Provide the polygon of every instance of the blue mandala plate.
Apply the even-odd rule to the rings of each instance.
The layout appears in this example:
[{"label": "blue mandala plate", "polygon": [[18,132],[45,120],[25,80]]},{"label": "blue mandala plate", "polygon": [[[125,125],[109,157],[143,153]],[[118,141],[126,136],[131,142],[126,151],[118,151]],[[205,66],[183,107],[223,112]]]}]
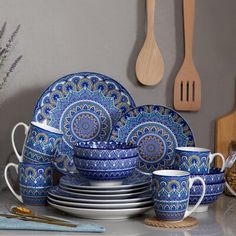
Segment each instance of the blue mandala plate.
[{"label": "blue mandala plate", "polygon": [[[107,141],[110,136],[112,128],[123,114],[135,107],[135,103],[130,95],[124,87],[114,80],[104,75],[91,72],[82,72],[65,76],[51,84],[43,93],[36,104],[33,117],[33,121],[42,122],[59,129],[64,133],[63,139],[67,146],[71,148],[75,143],[86,141]],[[60,161],[59,171],[64,168],[63,164]],[[65,150],[67,155],[68,150]]]},{"label": "blue mandala plate", "polygon": [[194,135],[189,125],[180,114],[170,108],[159,105],[145,105],[143,106],[137,107],[129,111],[121,117],[117,124],[113,128],[110,140],[118,142],[125,142],[138,145],[139,153],[139,157],[137,163],[137,170],[143,172],[150,173],[158,169],[172,168],[174,161],[174,151],[177,146],[195,146]]}]

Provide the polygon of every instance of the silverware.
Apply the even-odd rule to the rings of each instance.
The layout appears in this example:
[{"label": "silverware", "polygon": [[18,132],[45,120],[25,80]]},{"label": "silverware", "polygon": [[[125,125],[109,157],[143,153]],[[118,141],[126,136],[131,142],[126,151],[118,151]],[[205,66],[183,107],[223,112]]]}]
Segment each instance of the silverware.
[{"label": "silverware", "polygon": [[1,216],[8,218],[14,218],[19,220],[28,221],[43,223],[56,225],[68,227],[75,227],[78,225],[70,223],[61,221],[51,220],[42,219],[32,218],[30,216],[26,216],[15,214],[4,214],[0,213],[0,217]]}]

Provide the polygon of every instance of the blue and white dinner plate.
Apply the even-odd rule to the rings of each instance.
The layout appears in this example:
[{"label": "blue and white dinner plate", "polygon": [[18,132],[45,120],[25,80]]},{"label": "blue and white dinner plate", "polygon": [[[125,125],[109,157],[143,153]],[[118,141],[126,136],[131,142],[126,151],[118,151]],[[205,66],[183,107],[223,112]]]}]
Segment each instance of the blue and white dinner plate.
[{"label": "blue and white dinner plate", "polygon": [[60,179],[60,184],[64,185],[65,186],[77,189],[94,190],[113,190],[132,189],[137,188],[145,186],[149,186],[151,182],[151,177],[152,176],[143,174],[135,170],[129,178],[123,179],[121,184],[112,186],[106,187],[103,185],[91,185],[89,180],[82,177],[82,178],[78,175],[70,175],[62,176]]},{"label": "blue and white dinner plate", "polygon": [[138,207],[132,208],[112,209],[99,209],[87,208],[71,207],[63,204],[59,204],[52,201],[53,200],[48,200],[48,203],[55,208],[62,211],[79,217],[91,219],[105,219],[110,220],[125,219],[131,217],[132,217],[143,214],[145,212],[146,212],[152,208],[152,206]]},{"label": "blue and white dinner plate", "polygon": [[73,202],[88,203],[94,203],[103,204],[112,203],[116,204],[125,203],[132,203],[145,201],[149,201],[151,200],[151,196],[149,193],[143,194],[137,197],[130,198],[116,199],[98,199],[94,198],[94,199],[80,197],[69,194],[69,193],[62,192],[58,186],[54,186],[48,190],[48,195],[53,198],[55,199]]},{"label": "blue and white dinner plate", "polygon": [[[56,81],[47,88],[43,93],[36,104],[33,117],[33,121],[42,122],[59,129],[65,134],[63,138],[66,144],[71,148],[75,143],[83,141],[104,141],[108,140],[113,126],[124,113],[135,107],[134,101],[126,89],[116,81],[107,76],[101,74],[90,72],[83,72],[67,75]],[[62,165],[56,165],[59,171],[65,172],[62,162],[59,163]],[[73,157],[67,154],[67,158],[71,158]],[[66,154],[69,151],[65,150]]]},{"label": "blue and white dinner plate", "polygon": [[115,189],[110,190],[109,188],[100,190],[96,189],[80,189],[66,186],[62,184],[61,184],[58,186],[65,190],[70,191],[76,192],[79,193],[98,194],[115,194],[113,195],[117,194],[130,193],[135,193],[139,191],[145,190],[149,188],[150,190],[150,185],[146,186],[146,185],[136,188],[124,189]]},{"label": "blue and white dinner plate", "polygon": [[138,145],[139,153],[139,157],[137,163],[137,169],[143,172],[150,173],[158,169],[172,168],[174,161],[174,151],[177,146],[195,146],[195,142],[193,133],[189,125],[181,115],[175,111],[167,107],[159,105],[143,105],[133,109],[124,114],[113,128],[110,140],[118,142],[125,142]]},{"label": "blue and white dinner plate", "polygon": [[112,194],[112,192],[109,194],[99,194],[91,193],[93,194],[85,193],[79,193],[72,190],[64,189],[63,186],[60,185],[59,187],[62,192],[69,194],[72,196],[75,196],[79,198],[94,199],[124,199],[137,197],[143,194],[148,194],[149,192],[151,196],[151,191],[148,189],[140,190],[136,192],[130,193],[124,193],[116,194]]},{"label": "blue and white dinner plate", "polygon": [[97,203],[90,203],[74,202],[62,200],[59,200],[51,196],[48,196],[48,199],[52,201],[57,204],[64,205],[72,207],[90,208],[95,209],[123,209],[132,208],[143,207],[152,206],[153,204],[152,200],[143,201],[128,203],[105,203],[101,204]]}]

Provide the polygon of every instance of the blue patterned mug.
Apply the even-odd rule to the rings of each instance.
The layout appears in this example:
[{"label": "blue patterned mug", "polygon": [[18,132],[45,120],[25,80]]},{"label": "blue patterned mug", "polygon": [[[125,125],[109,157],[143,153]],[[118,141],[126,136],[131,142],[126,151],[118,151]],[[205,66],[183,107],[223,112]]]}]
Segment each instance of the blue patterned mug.
[{"label": "blue patterned mug", "polygon": [[[63,133],[59,130],[55,128],[48,126],[48,125],[36,122],[31,122],[30,126],[29,126],[22,122],[20,122],[14,126],[11,136],[12,145],[15,153],[19,161],[21,162],[23,161],[29,163],[40,163],[51,162],[55,154],[56,149],[62,138]],[[24,126],[26,136],[23,147],[22,155],[19,154],[16,148],[14,137],[16,129],[20,126]]]},{"label": "blue patterned mug", "polygon": [[[200,204],[204,197],[206,189],[206,186],[203,179],[197,176],[192,178],[190,177],[190,173],[185,171],[173,170],[159,170],[153,172],[152,179],[152,191],[153,191],[152,195],[154,203],[154,208],[157,219],[168,221],[181,221],[195,211]],[[190,190],[192,186],[195,181],[200,181],[202,184],[202,191],[201,196],[195,206],[190,210],[188,210],[188,207],[190,195]]]},{"label": "blue patterned mug", "polygon": [[[51,163],[34,163],[36,164],[28,163],[24,163],[22,162],[18,164],[13,163],[9,163],[5,168],[4,172],[4,176],[7,184],[9,188],[15,197],[21,202],[25,204],[32,205],[47,205],[47,192],[49,188],[53,186],[53,169]],[[14,167],[18,173],[18,177],[20,189],[20,194],[17,194],[9,182],[7,173],[9,167]]]},{"label": "blue patterned mug", "polygon": [[179,147],[175,148],[175,169],[180,170],[187,171],[194,175],[197,175],[208,174],[211,168],[211,164],[212,164],[215,157],[218,156],[222,159],[222,166],[221,171],[224,171],[225,167],[225,160],[224,156],[220,153],[211,153],[210,149],[195,147]]}]

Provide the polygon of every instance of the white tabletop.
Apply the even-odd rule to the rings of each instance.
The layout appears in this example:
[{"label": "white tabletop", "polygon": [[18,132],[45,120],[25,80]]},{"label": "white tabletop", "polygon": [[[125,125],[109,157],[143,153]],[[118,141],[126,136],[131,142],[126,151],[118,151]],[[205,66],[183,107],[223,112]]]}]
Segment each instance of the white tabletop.
[{"label": "white tabletop", "polygon": [[[80,223],[95,223],[103,226],[107,229],[105,233],[80,233],[78,234],[88,236],[92,235],[127,236],[190,236],[198,235],[205,236],[221,236],[223,235],[236,236],[236,198],[223,195],[215,204],[210,207],[208,212],[192,214],[199,220],[199,225],[191,229],[165,229],[146,226],[143,222],[145,217],[154,215],[153,210],[142,216],[123,220],[108,221],[106,220],[93,220],[76,218],[63,213],[49,206],[43,207],[32,207],[30,208],[40,214],[62,217],[70,220],[77,221]],[[21,231],[0,230],[0,235],[5,235],[9,236],[14,235],[32,235],[36,236],[51,235],[74,235],[79,233],[57,232]],[[17,200],[11,195],[9,191],[0,192],[0,210],[6,210],[6,206],[9,206],[18,204]]]}]

